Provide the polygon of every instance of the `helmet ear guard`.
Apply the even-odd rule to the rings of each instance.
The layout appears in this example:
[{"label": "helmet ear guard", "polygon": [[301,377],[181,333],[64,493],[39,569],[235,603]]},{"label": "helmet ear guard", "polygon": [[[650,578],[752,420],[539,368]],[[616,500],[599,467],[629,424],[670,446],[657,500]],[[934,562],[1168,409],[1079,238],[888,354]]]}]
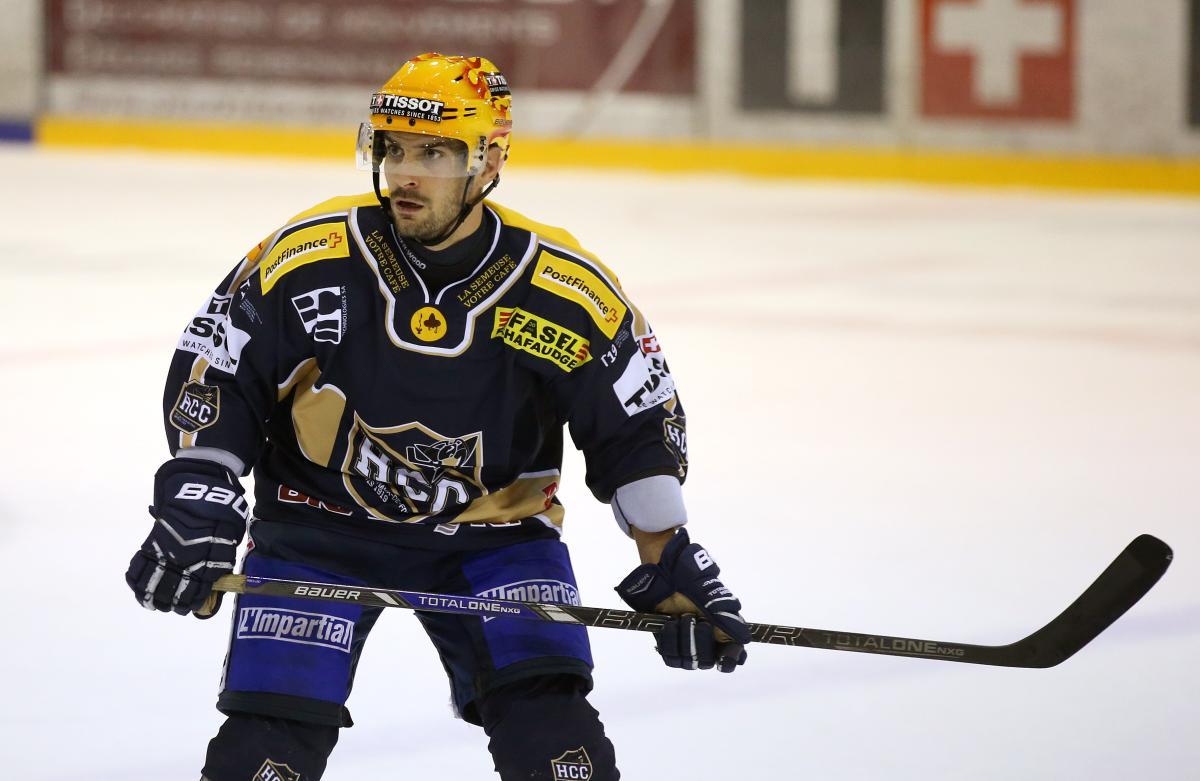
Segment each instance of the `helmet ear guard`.
[{"label": "helmet ear guard", "polygon": [[485,169],[487,162],[487,154],[489,146],[486,138],[480,137],[478,142],[469,154],[468,165],[468,175],[473,176],[481,172]]}]

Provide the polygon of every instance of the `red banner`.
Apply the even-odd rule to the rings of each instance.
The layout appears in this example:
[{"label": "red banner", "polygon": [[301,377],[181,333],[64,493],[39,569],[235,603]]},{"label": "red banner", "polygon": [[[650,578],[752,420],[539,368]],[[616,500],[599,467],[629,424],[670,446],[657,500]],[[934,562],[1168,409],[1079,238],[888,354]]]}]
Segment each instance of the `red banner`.
[{"label": "red banner", "polygon": [[927,116],[1070,120],[1075,113],[1075,0],[922,0],[922,111]]},{"label": "red banner", "polygon": [[55,75],[271,81],[304,84],[381,84],[405,59],[426,51],[487,56],[500,66],[516,89],[589,90],[614,61],[640,54],[625,90],[663,94],[695,93],[696,0],[676,0],[664,16],[661,3],[588,0],[492,0],[488,2],[423,0],[292,2],[278,0],[46,0],[47,70]]}]

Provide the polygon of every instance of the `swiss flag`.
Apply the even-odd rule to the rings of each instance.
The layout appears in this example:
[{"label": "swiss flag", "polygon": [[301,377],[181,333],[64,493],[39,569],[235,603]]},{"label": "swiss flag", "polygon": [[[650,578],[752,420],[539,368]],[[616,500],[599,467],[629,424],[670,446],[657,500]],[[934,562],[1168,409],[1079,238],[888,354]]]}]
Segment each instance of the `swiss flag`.
[{"label": "swiss flag", "polygon": [[922,112],[929,117],[955,117],[1072,120],[1075,108],[1075,0],[922,0]]}]

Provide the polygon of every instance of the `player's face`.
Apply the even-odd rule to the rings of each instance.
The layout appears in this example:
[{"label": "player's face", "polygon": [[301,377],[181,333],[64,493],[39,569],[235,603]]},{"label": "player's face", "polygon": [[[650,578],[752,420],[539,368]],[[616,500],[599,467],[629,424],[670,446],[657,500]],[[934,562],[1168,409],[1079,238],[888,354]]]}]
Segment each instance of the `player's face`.
[{"label": "player's face", "polygon": [[[390,208],[397,233],[402,237],[425,241],[438,237],[459,214],[466,184],[467,158],[466,145],[459,141],[411,133],[387,132],[384,141],[385,155],[381,166],[389,193]],[[471,189],[477,192],[477,182]]]}]

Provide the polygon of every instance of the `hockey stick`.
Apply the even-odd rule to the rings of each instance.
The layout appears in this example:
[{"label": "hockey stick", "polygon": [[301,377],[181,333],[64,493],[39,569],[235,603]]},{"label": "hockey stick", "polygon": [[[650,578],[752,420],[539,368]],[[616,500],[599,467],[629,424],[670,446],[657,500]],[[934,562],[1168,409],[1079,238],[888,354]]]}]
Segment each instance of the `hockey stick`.
[{"label": "hockey stick", "polygon": [[[1142,535],[1133,540],[1085,592],[1052,621],[1022,640],[1004,646],[988,646],[768,624],[750,624],[753,642],[950,661],[1008,667],[1043,668],[1055,666],[1075,654],[1135,604],[1162,576],[1173,558],[1170,547],[1152,535]],[[423,611],[477,616],[516,618],[651,632],[662,627],[669,617],[616,609],[450,595],[234,575],[225,575],[214,584],[214,591],[350,603],[371,607],[395,607]],[[215,608],[215,594],[197,614],[211,614]]]}]

